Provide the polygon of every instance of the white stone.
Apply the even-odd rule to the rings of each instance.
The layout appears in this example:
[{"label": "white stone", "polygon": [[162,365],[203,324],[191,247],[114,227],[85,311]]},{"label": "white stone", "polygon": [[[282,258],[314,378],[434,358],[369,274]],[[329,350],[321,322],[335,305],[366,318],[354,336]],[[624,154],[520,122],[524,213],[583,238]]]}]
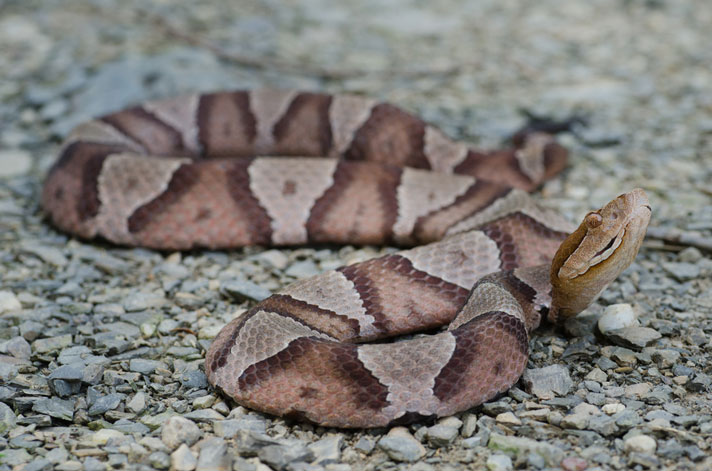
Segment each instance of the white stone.
[{"label": "white stone", "polygon": [[608,375],[603,371],[597,367],[595,367],[586,375],[585,379],[588,380],[595,381],[601,383],[607,380],[608,379]]},{"label": "white stone", "polygon": [[176,449],[180,444],[184,443],[190,446],[197,442],[202,433],[196,424],[190,420],[180,416],[172,416],[163,425],[161,436],[162,441],[171,449]]},{"label": "white stone", "polygon": [[611,404],[606,404],[602,406],[602,409],[605,414],[609,415],[613,415],[624,410],[625,410],[625,406],[623,404],[619,403],[615,403]]},{"label": "white stone", "polygon": [[646,435],[636,435],[626,439],[624,443],[624,447],[625,451],[630,452],[645,453],[649,454],[654,453],[657,447],[656,439]]},{"label": "white stone", "polygon": [[607,307],[598,322],[598,329],[604,334],[611,331],[628,327],[634,327],[640,325],[635,312],[630,304],[614,304]]},{"label": "white stone", "polygon": [[177,471],[193,471],[197,465],[197,458],[193,454],[185,443],[182,443],[171,455],[171,469]]},{"label": "white stone", "polygon": [[21,304],[13,292],[9,291],[0,291],[0,313],[12,311],[21,309]]},{"label": "white stone", "polygon": [[92,442],[98,445],[104,445],[110,440],[119,441],[123,440],[124,436],[122,432],[116,430],[108,429],[101,429],[93,434],[91,437]]},{"label": "white stone", "polygon": [[511,412],[505,412],[497,415],[495,420],[499,423],[507,425],[521,425],[521,420]]},{"label": "white stone", "polygon": [[486,465],[489,470],[494,471],[508,471],[513,469],[511,458],[509,456],[502,454],[495,454],[490,456],[487,460]]},{"label": "white stone", "polygon": [[32,163],[31,155],[26,151],[19,149],[6,149],[4,150],[0,150],[0,178],[16,176],[26,174],[31,169]]}]

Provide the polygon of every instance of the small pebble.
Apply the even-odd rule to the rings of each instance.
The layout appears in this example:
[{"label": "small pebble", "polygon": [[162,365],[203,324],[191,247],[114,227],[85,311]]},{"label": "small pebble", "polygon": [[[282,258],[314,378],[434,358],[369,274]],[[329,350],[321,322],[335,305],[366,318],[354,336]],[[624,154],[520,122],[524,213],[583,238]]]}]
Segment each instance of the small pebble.
[{"label": "small pebble", "polygon": [[633,308],[630,304],[612,304],[614,305],[607,306],[603,314],[599,319],[597,324],[599,331],[605,335],[609,332],[620,329],[637,326],[639,323]]},{"label": "small pebble", "polygon": [[646,435],[635,435],[624,440],[624,447],[625,451],[630,452],[645,453],[649,454],[654,453],[657,447],[656,439]]},{"label": "small pebble", "polygon": [[197,442],[202,434],[200,430],[196,424],[190,420],[179,416],[175,416],[169,418],[163,425],[161,435],[162,441],[171,449],[176,449],[180,444],[184,443],[190,446]]}]

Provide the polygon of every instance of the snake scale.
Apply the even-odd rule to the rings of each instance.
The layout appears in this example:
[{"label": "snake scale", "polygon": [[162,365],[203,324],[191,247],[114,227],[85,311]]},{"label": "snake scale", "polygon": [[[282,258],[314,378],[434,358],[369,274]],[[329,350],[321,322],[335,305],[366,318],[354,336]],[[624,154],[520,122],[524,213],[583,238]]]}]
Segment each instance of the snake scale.
[{"label": "snake scale", "polygon": [[204,94],[147,102],[79,125],[69,136],[47,178],[41,205],[57,228],[86,239],[99,237],[118,244],[172,250],[308,244],[395,244],[406,249],[292,283],[223,327],[206,354],[205,369],[210,383],[241,404],[264,412],[336,427],[375,427],[450,415],[479,404],[507,390],[519,379],[527,363],[529,334],[545,318],[556,323],[583,310],[635,259],[651,214],[645,192],[637,189],[619,196],[599,210],[589,213],[577,228],[537,203],[526,193],[564,168],[568,152],[546,133],[519,133],[511,149],[484,152],[473,149],[402,109],[364,97],[266,89]]}]

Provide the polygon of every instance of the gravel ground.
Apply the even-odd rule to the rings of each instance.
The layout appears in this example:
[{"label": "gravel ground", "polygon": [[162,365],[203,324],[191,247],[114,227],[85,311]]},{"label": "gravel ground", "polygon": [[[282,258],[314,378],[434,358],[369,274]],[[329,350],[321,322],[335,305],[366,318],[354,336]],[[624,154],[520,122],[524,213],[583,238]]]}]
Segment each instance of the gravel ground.
[{"label": "gravel ground", "polygon": [[561,330],[544,327],[531,342],[531,359],[525,378],[501,399],[436,423],[361,432],[345,432],[285,421],[236,407],[209,388],[203,371],[204,351],[221,326],[270,292],[293,280],[390,250],[374,248],[268,250],[248,249],[231,252],[162,253],[76,241],[56,232],[44,222],[37,204],[42,178],[55,156],[60,139],[80,120],[142,100],[184,92],[264,85],[362,93],[398,103],[471,143],[492,148],[525,122],[524,112],[556,118],[584,116],[589,124],[561,137],[573,152],[570,169],[540,190],[542,200],[574,220],[623,191],[640,185],[649,192],[654,210],[652,224],[660,231],[677,230],[710,240],[712,233],[712,47],[712,8],[708,1],[639,0],[555,1],[368,0],[340,6],[327,0],[282,3],[275,0],[192,2],[117,0],[0,0],[0,451],[0,471],[139,469],[214,470],[312,470],[411,469],[422,471],[469,468],[512,469],[711,469],[712,425],[712,343],[712,253],[650,239],[631,268],[588,311]]}]

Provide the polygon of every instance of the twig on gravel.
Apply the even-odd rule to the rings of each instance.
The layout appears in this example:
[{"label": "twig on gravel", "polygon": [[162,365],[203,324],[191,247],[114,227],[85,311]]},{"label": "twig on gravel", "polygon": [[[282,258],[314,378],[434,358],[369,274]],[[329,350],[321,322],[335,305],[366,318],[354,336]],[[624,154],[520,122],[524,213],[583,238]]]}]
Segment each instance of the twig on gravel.
[{"label": "twig on gravel", "polygon": [[159,17],[146,12],[146,18],[168,35],[197,47],[203,48],[210,51],[218,58],[246,67],[262,70],[271,70],[305,76],[310,76],[327,80],[337,80],[358,77],[368,75],[377,75],[386,77],[415,78],[434,76],[452,76],[462,71],[464,64],[458,64],[440,68],[408,69],[395,69],[367,70],[363,69],[327,68],[312,64],[300,64],[275,58],[263,57],[253,57],[226,51],[217,45],[209,41],[175,27]]},{"label": "twig on gravel", "polygon": [[712,238],[702,236],[689,232],[674,228],[671,229],[659,227],[649,227],[647,230],[647,237],[649,238],[661,240],[665,242],[685,246],[692,246],[705,251],[712,251]]}]

